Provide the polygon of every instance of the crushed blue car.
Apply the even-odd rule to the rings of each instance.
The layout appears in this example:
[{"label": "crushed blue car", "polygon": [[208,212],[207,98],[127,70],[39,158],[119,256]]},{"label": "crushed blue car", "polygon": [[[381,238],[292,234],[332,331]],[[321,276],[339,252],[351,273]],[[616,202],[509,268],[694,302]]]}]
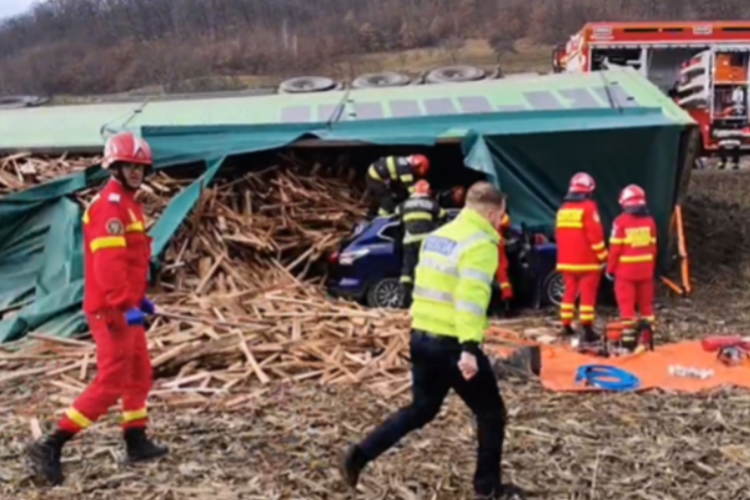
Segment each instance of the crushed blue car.
[{"label": "crushed blue car", "polygon": [[[402,230],[398,217],[378,218],[358,224],[350,236],[343,240],[337,252],[329,256],[327,289],[332,296],[355,300],[369,307],[382,308],[398,308],[402,302],[403,295],[399,280],[401,266],[400,241]],[[537,307],[560,304],[564,288],[562,278],[555,270],[558,246],[541,233],[532,233],[522,226],[513,225],[506,236],[506,251],[509,262],[509,277],[515,292],[514,307]],[[459,210],[449,210],[449,218],[455,217]]]}]

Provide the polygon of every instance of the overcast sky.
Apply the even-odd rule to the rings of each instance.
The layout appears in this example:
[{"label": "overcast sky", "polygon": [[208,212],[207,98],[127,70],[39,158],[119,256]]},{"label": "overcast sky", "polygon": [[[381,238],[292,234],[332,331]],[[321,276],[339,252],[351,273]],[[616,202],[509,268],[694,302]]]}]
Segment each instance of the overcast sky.
[{"label": "overcast sky", "polygon": [[36,2],[36,0],[0,0],[0,18],[6,18],[23,12]]}]

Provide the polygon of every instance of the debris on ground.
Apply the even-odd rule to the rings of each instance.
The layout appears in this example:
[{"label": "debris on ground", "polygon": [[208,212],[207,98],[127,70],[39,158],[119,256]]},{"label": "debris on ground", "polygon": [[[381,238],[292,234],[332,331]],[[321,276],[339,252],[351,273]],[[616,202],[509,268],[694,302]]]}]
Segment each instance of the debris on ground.
[{"label": "debris on ground", "polygon": [[[34,487],[22,460],[22,445],[50,424],[95,374],[95,350],[87,339],[51,339],[39,334],[21,346],[0,346],[0,418],[3,467],[0,471],[0,498],[57,500],[74,495],[84,500],[132,497],[152,500],[349,499],[336,473],[337,453],[408,400],[408,319],[405,312],[373,310],[326,298],[318,264],[363,214],[360,195],[351,182],[312,174],[310,169],[287,165],[223,179],[207,191],[168,249],[155,300],[166,313],[152,322],[149,335],[158,378],[151,402],[155,435],[173,448],[173,454],[162,462],[129,468],[119,462],[122,451],[114,408],[110,420],[92,428],[66,450],[67,485],[50,490]],[[742,498],[749,487],[745,421],[750,410],[750,398],[738,392],[721,392],[697,398],[656,393],[640,395],[561,395],[547,392],[532,380],[501,382],[510,420],[503,476],[535,498],[553,499]],[[749,327],[746,288],[737,271],[749,263],[744,225],[750,210],[750,174],[730,172],[695,172],[685,211],[696,295],[690,299],[667,299],[659,313],[659,334],[672,340]],[[435,421],[374,463],[362,476],[361,498],[452,499],[470,498],[475,449],[473,420],[454,396]],[[143,197],[152,218],[161,213],[168,199],[190,182],[160,172],[150,180]],[[508,327],[545,333],[550,319],[531,315]],[[731,264],[723,265],[714,260],[729,257]]]}]

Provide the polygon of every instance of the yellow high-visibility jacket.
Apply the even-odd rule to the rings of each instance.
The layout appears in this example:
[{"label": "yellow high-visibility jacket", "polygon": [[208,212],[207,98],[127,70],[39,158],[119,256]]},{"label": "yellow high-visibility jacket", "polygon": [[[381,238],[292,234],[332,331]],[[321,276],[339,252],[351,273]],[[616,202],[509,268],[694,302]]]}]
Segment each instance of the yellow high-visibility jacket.
[{"label": "yellow high-visibility jacket", "polygon": [[488,325],[487,310],[490,301],[492,286],[498,267],[498,252],[499,234],[489,221],[473,210],[463,209],[457,218],[433,232],[425,239],[421,247],[418,265],[415,272],[415,280],[411,310],[413,329],[422,330],[433,334],[454,337],[461,342],[481,343]]}]

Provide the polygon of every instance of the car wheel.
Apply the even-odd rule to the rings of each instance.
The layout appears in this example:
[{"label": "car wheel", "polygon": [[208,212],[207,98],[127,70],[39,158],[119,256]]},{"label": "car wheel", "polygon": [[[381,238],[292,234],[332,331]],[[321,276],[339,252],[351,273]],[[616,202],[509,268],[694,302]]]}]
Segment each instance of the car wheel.
[{"label": "car wheel", "polygon": [[545,279],[543,283],[542,294],[542,302],[546,305],[551,305],[558,306],[562,303],[565,287],[562,274],[556,271],[552,271]]},{"label": "car wheel", "polygon": [[387,278],[373,284],[368,291],[366,299],[366,303],[368,307],[377,308],[399,308],[403,300],[403,289],[398,279],[391,278]]}]

